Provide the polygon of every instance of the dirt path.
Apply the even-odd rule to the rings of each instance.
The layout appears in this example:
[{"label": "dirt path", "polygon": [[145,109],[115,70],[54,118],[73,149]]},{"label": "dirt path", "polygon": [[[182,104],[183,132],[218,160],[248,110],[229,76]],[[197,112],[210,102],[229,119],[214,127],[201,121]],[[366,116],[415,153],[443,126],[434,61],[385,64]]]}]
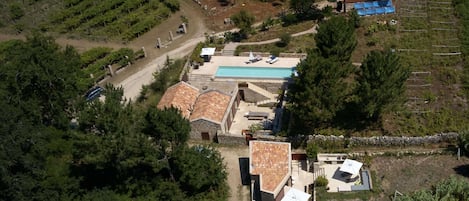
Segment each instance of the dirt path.
[{"label": "dirt path", "polygon": [[249,150],[248,146],[220,146],[216,148],[221,154],[223,158],[226,165],[226,169],[228,174],[228,179],[227,181],[230,188],[230,195],[229,201],[248,201],[250,197],[249,193],[250,191],[248,186],[243,186],[241,183],[241,179],[239,163],[239,158],[245,157],[249,157]]},{"label": "dirt path", "polygon": [[[124,96],[128,99],[135,100],[138,96],[143,85],[147,85],[151,83],[153,79],[153,73],[162,68],[167,56],[171,58],[179,58],[189,54],[191,52],[198,42],[205,40],[204,34],[209,31],[206,27],[204,21],[205,17],[200,7],[192,1],[188,0],[180,1],[181,5],[180,11],[174,14],[166,21],[139,38],[131,42],[130,45],[141,48],[144,47],[147,53],[147,57],[139,61],[131,66],[126,68],[113,77],[105,81],[105,82],[124,87]],[[185,16],[189,19],[188,32],[187,34],[176,36],[176,30],[181,23],[181,15]],[[165,39],[169,38],[169,29],[173,32],[174,36],[178,38],[171,42],[161,49],[155,48],[156,40],[159,37],[163,43],[169,42]]]}]

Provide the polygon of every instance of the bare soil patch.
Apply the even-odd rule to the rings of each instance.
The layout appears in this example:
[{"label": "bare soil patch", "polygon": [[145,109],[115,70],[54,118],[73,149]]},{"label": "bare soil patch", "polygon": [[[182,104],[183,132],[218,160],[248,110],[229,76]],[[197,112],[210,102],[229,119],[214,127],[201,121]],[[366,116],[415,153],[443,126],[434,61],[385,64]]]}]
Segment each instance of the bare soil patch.
[{"label": "bare soil patch", "polygon": [[283,11],[281,10],[289,7],[284,2],[284,5],[273,6],[272,3],[266,2],[262,2],[258,0],[231,0],[231,3],[226,4],[221,1],[217,0],[201,0],[201,8],[207,7],[207,10],[204,11],[208,17],[206,19],[208,27],[212,30],[217,31],[226,30],[234,28],[234,24],[225,24],[224,19],[228,18],[239,11],[244,10],[251,14],[255,16],[255,21],[260,22],[269,17],[274,17],[280,14]]},{"label": "bare soil patch", "polygon": [[371,170],[376,172],[376,180],[383,192],[371,200],[388,201],[393,200],[390,196],[394,194],[395,190],[405,194],[422,189],[427,189],[441,181],[453,175],[467,179],[469,181],[468,175],[469,169],[469,158],[463,157],[457,161],[457,157],[452,155],[430,155],[428,156],[410,156],[394,157],[382,156],[374,158],[371,163]]}]

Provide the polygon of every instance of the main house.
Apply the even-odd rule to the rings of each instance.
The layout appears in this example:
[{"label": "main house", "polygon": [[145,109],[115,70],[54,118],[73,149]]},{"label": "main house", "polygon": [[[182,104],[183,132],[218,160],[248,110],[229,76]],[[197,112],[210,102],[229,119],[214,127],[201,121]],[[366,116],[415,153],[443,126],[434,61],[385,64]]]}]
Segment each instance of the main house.
[{"label": "main house", "polygon": [[227,132],[230,128],[239,105],[240,99],[237,83],[223,82],[225,83],[217,83],[213,82],[209,85],[205,85],[204,83],[199,83],[192,85],[183,81],[181,81],[167,89],[157,106],[160,109],[171,107],[174,107],[180,110],[183,117],[189,120],[191,124],[191,132],[190,134],[192,139],[215,140],[218,132]]},{"label": "main house", "polygon": [[251,177],[251,194],[252,200],[261,201],[273,201],[282,200],[285,195],[284,186],[292,186],[291,154],[291,143],[264,141],[249,141],[249,148],[250,153],[249,162],[249,170]]}]

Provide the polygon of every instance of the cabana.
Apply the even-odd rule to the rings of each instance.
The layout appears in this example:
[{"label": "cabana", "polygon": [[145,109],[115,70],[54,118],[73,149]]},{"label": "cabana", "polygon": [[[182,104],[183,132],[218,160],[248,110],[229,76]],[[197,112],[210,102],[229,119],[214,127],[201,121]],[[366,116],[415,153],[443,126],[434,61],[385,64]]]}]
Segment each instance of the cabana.
[{"label": "cabana", "polygon": [[202,48],[200,55],[200,56],[204,58],[204,62],[210,62],[211,58],[215,53],[216,48]]},{"label": "cabana", "polygon": [[285,195],[282,199],[281,201],[308,201],[311,196],[311,195],[304,192],[290,187],[286,186],[285,185],[284,190],[288,192]]},{"label": "cabana", "polygon": [[348,159],[347,158],[341,166],[339,170],[342,172],[343,172],[352,176],[354,175],[358,175],[359,172],[363,164],[363,163],[354,160]]}]

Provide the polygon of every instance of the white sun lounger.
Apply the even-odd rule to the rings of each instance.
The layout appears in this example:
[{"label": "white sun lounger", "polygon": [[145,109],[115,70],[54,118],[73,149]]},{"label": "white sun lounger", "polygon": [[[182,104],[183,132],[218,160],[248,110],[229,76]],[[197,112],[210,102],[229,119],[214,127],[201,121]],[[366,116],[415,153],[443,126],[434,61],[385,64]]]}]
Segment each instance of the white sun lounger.
[{"label": "white sun lounger", "polygon": [[278,61],[278,57],[274,56],[270,56],[268,60],[266,60],[267,63],[272,64]]}]

